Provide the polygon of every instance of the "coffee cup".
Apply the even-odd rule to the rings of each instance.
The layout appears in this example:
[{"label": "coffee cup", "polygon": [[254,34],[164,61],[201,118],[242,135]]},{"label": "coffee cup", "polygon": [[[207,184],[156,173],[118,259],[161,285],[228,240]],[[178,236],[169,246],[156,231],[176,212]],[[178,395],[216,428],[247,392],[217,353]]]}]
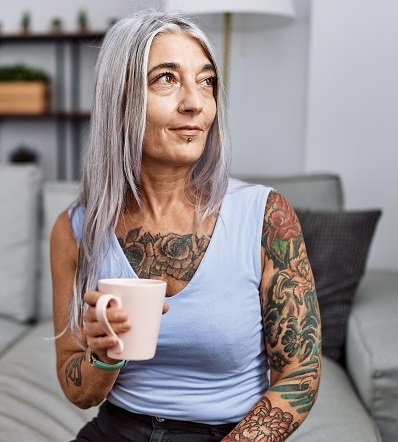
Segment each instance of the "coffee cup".
[{"label": "coffee cup", "polygon": [[[166,290],[166,282],[157,280],[126,278],[112,278],[98,280],[98,289],[102,294],[98,299],[96,306],[96,315],[106,334],[116,337],[118,341],[116,345],[107,350],[107,355],[111,358],[116,359],[139,360],[147,360],[154,357],[156,350]],[[132,325],[129,331],[117,335],[111,327],[106,313],[108,305],[115,306],[125,310]]]}]

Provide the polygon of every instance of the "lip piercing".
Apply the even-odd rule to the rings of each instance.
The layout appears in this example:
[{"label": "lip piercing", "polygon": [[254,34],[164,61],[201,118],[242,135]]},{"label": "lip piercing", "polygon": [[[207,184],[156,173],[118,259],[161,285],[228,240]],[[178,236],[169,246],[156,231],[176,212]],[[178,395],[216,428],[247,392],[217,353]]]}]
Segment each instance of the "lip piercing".
[{"label": "lip piercing", "polygon": [[192,141],[192,138],[188,138],[187,141],[190,142]]}]

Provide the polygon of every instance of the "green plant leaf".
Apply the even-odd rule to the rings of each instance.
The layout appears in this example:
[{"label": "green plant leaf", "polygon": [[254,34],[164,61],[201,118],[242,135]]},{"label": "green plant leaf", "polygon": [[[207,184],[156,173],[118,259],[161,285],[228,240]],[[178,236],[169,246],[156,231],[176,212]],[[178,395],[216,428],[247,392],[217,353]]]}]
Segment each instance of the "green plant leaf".
[{"label": "green plant leaf", "polygon": [[7,81],[15,82],[22,81],[33,82],[38,81],[46,83],[50,83],[50,77],[48,73],[42,69],[24,65],[25,64],[17,64],[13,65],[0,65],[0,81]]}]

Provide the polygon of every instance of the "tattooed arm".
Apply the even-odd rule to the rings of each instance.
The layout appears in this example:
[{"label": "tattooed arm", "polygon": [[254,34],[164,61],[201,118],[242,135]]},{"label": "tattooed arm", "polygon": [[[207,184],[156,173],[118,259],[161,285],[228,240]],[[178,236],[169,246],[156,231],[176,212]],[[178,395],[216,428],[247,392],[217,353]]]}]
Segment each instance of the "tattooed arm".
[{"label": "tattooed arm", "polygon": [[[54,335],[60,335],[56,340],[57,373],[60,384],[67,398],[73,403],[81,408],[87,408],[99,404],[107,395],[115,381],[119,371],[107,372],[93,367],[89,364],[86,352],[75,343],[72,337],[68,326],[69,306],[73,290],[73,284],[78,252],[76,242],[70,225],[68,213],[64,212],[59,217],[54,226],[51,237],[51,266],[53,285]],[[116,344],[109,341],[109,337],[102,337],[102,331],[95,319],[94,307],[99,294],[98,292],[88,292],[84,297],[90,306],[85,315],[87,344],[98,356],[103,362],[116,363],[106,356],[105,348]],[[118,311],[111,313],[119,315],[118,324],[114,324],[114,317],[112,327],[118,332],[125,330],[126,325],[123,321],[123,312]]]},{"label": "tattooed arm", "polygon": [[271,387],[232,432],[223,439],[224,442],[238,441],[242,442],[283,441],[303,422],[315,402],[320,378],[321,353],[320,317],[312,272],[308,260],[300,226],[296,214],[284,197],[275,192],[271,192],[266,207],[263,228],[262,244],[263,262],[263,273],[261,287],[261,299],[266,348],[270,365]]}]

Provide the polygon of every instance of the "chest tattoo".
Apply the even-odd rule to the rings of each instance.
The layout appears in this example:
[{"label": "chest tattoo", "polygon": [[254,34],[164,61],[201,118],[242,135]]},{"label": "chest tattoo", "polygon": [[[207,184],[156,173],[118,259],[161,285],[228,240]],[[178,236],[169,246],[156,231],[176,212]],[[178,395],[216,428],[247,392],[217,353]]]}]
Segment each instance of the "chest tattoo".
[{"label": "chest tattoo", "polygon": [[141,278],[150,278],[153,276],[164,277],[166,275],[180,281],[190,281],[197,269],[204,255],[211,238],[204,236],[199,237],[195,234],[190,234],[182,235],[171,233],[165,235],[159,234],[153,235],[149,232],[141,233],[142,227],[139,227],[128,232],[126,238],[117,238],[129,262],[137,275]]}]

